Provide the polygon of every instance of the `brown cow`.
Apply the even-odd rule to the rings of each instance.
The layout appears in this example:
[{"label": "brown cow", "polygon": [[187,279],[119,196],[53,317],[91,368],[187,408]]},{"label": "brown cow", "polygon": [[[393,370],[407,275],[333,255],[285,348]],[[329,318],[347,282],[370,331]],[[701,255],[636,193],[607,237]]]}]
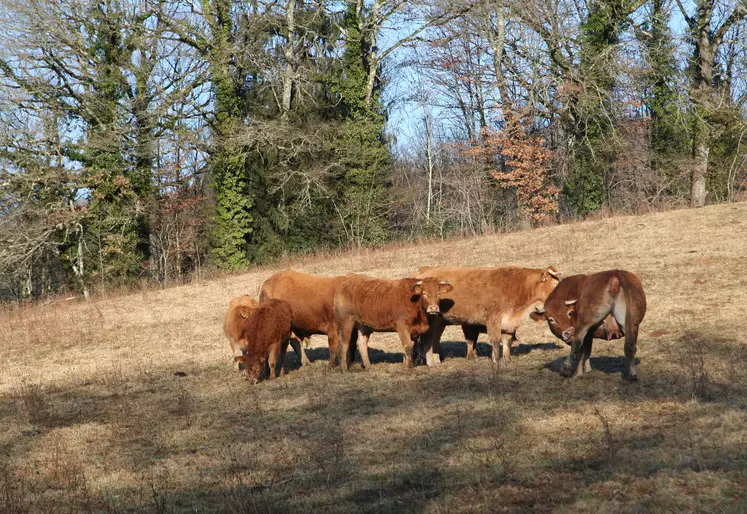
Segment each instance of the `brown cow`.
[{"label": "brown cow", "polygon": [[570,377],[572,361],[575,355],[577,365],[574,376],[581,376],[585,372],[591,371],[589,360],[592,348],[593,331],[610,313],[619,325],[623,327],[625,338],[625,355],[627,367],[627,379],[631,381],[638,380],[635,362],[638,328],[646,313],[646,297],[640,280],[632,273],[622,270],[610,270],[589,275],[581,288],[577,297],[566,301],[568,315],[573,324],[561,334],[563,339],[571,344],[571,351],[561,370],[561,375]]},{"label": "brown cow", "polygon": [[224,317],[224,323],[223,327],[225,336],[229,341],[231,345],[233,356],[237,357],[241,355],[241,348],[238,341],[246,318],[259,306],[259,302],[248,295],[244,295],[232,299],[229,305],[229,308]]},{"label": "brown cow", "polygon": [[356,276],[348,279],[339,286],[334,298],[335,313],[339,330],[341,368],[346,372],[348,365],[348,352],[357,328],[360,333],[358,348],[365,367],[371,366],[367,348],[369,335],[374,332],[398,332],[405,354],[404,362],[406,367],[412,367],[413,363],[412,356],[413,342],[428,330],[429,320],[439,313],[439,301],[442,294],[450,291],[453,286],[437,278],[385,280]]},{"label": "brown cow", "polygon": [[[311,335],[318,334],[327,335],[328,339],[330,358],[330,366],[334,368],[338,349],[338,330],[334,310],[334,297],[337,287],[349,277],[345,276],[325,277],[317,276],[290,270],[276,273],[263,283],[259,297],[261,301],[272,298],[285,300],[290,304],[294,312],[294,334],[301,340],[307,343]],[[297,350],[294,344],[294,349],[299,353],[304,364],[310,362],[300,344]]]},{"label": "brown cow", "polygon": [[452,284],[454,289],[441,303],[442,315],[431,321],[431,329],[423,339],[427,352],[426,358],[428,365],[440,363],[440,338],[446,325],[461,324],[467,345],[467,358],[476,357],[475,346],[480,333],[488,333],[493,348],[492,359],[496,366],[499,361],[499,341],[502,347],[501,360],[509,360],[511,342],[515,339],[515,333],[518,327],[530,314],[543,312],[544,301],[559,282],[561,273],[553,266],[543,269],[510,267],[496,268],[422,267],[415,273],[415,278],[437,277]]},{"label": "brown cow", "polygon": [[[581,274],[563,278],[557,286],[547,298],[544,304],[545,313],[533,317],[546,320],[550,329],[555,336],[564,341],[562,333],[573,325],[569,316],[566,301],[578,298],[580,291],[588,276]],[[622,338],[624,334],[614,317],[610,314],[596,327],[593,333],[594,338],[610,340]]]},{"label": "brown cow", "polygon": [[289,341],[292,336],[293,312],[291,306],[283,300],[270,299],[263,302],[244,320],[238,340],[242,348],[242,355],[235,358],[236,362],[243,363],[244,368],[247,372],[247,380],[257,383],[265,364],[269,363],[269,379],[275,379],[277,374],[276,364],[280,365],[280,376],[284,375],[283,368]]}]

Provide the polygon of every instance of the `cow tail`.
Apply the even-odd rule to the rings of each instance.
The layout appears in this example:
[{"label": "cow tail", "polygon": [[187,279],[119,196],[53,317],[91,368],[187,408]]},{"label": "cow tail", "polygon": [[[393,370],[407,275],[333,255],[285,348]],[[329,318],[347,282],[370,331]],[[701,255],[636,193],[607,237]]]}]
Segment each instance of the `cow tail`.
[{"label": "cow tail", "polygon": [[613,299],[616,298],[619,293],[621,288],[620,280],[615,274],[610,278],[608,291]]}]

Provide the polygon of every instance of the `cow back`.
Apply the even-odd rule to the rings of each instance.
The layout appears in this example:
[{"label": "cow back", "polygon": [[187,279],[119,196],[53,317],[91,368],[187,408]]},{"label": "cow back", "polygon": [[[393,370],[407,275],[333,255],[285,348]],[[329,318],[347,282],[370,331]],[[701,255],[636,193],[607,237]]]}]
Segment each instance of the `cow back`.
[{"label": "cow back", "polygon": [[314,334],[328,334],[334,325],[334,295],[337,288],[346,278],[345,276],[327,277],[321,277],[290,270],[275,274],[264,283],[261,289],[260,298],[262,302],[271,299],[280,299],[286,301],[294,311],[294,327],[300,335],[304,337]]},{"label": "cow back", "polygon": [[499,315],[509,316],[523,311],[534,302],[544,302],[559,281],[548,273],[548,269],[509,267],[493,268],[425,267],[419,269],[415,276],[419,278],[436,277],[449,282],[453,287],[452,291],[446,295],[446,302],[442,301],[442,314],[451,323],[468,323],[484,325],[493,317]]}]

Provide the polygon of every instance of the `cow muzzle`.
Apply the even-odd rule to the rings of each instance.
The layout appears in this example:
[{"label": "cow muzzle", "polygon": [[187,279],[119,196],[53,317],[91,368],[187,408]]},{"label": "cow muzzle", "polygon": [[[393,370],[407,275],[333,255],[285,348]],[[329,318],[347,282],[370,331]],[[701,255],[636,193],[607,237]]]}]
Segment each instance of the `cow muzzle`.
[{"label": "cow muzzle", "polygon": [[429,305],[426,310],[427,314],[438,314],[440,313],[440,309],[438,305]]}]

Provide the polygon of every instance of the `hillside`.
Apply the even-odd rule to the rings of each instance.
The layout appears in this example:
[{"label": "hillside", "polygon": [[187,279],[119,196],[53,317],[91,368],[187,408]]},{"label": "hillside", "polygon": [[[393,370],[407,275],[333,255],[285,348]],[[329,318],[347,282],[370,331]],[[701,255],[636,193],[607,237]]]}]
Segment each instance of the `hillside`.
[{"label": "hillside", "polygon": [[596,342],[592,356],[593,373],[578,380],[562,379],[557,372],[568,350],[545,326],[528,322],[520,329],[518,355],[496,374],[486,357],[467,362],[461,330],[451,326],[443,336],[448,357],[440,368],[402,369],[400,344],[394,334],[374,334],[371,339],[373,369],[365,372],[357,362],[350,374],[328,369],[325,337],[315,337],[309,355],[316,363],[301,370],[294,354],[289,354],[286,378],[251,386],[232,368],[229,346],[222,334],[222,317],[230,298],[243,293],[256,295],[262,282],[276,270],[268,269],[180,287],[27,308],[7,308],[0,315],[0,484],[0,512],[100,511],[343,512],[415,511],[419,512],[532,511],[584,512],[649,510],[717,512],[747,510],[747,344],[745,310],[747,299],[747,202],[634,217],[621,217],[502,235],[392,249],[299,264],[296,269],[319,274],[361,272],[380,277],[401,277],[426,264],[474,266],[556,266],[566,274],[624,267],[642,278],[650,306],[639,336],[639,382],[630,385],[620,378],[624,365],[622,341]]}]

